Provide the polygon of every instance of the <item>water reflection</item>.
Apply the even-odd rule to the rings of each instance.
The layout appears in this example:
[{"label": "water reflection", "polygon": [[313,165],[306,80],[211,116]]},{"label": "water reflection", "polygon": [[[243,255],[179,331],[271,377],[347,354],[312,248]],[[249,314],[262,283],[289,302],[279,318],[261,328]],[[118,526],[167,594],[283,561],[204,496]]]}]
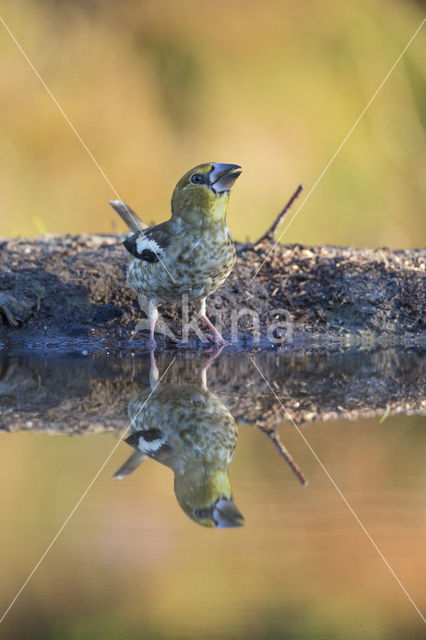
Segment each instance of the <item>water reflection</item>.
[{"label": "water reflection", "polygon": [[174,474],[174,489],[179,505],[192,520],[203,526],[220,528],[242,526],[244,519],[233,500],[228,468],[234,453],[238,436],[238,428],[231,414],[218,398],[207,387],[207,371],[217,354],[201,369],[198,384],[167,384],[161,382],[153,353],[151,357],[150,386],[129,402],[128,415],[130,422],[130,434],[125,441],[136,450],[113,476],[120,479],[130,474],[148,457],[170,468]]},{"label": "water reflection", "polygon": [[[405,349],[348,353],[257,353],[252,356],[275,390],[275,397],[262,381],[249,357],[225,350],[209,365],[206,354],[157,354],[157,369],[147,356],[120,359],[69,357],[63,359],[0,357],[0,424],[12,433],[0,433],[2,498],[0,508],[2,527],[0,599],[4,610],[74,505],[133,418],[134,453],[118,475],[132,472],[145,455],[164,464],[147,461],[129,478],[112,482],[111,473],[133,450],[122,442],[110,468],[102,473],[6,619],[5,638],[28,638],[28,619],[43,639],[119,638],[125,640],[143,635],[149,638],[356,638],[424,638],[424,627],[417,623],[416,613],[292,426],[283,424],[284,417],[277,395],[344,493],[420,609],[424,611],[425,538],[426,524],[424,501],[426,442],[424,424],[424,351]],[[193,469],[198,491],[205,479],[196,462],[206,470],[222,465],[228,487],[246,520],[246,526],[221,532],[203,528],[182,513],[173,494],[171,470],[176,476],[179,463]],[[202,447],[202,420],[188,420],[186,441],[182,427],[186,421],[168,410],[175,403],[184,416],[194,416],[199,401],[230,422],[218,433],[218,458]],[[276,453],[290,461],[277,432],[302,463],[311,484],[303,491]],[[149,406],[161,418],[155,423],[149,414],[135,416],[151,392],[150,382],[162,381]],[[239,427],[236,454],[224,452],[222,438],[232,435],[232,417]],[[104,434],[55,439],[42,434]],[[337,418],[373,415],[371,420],[338,420]],[[198,451],[185,446],[189,438]],[[141,449],[137,432],[144,432]]]},{"label": "water reflection", "polygon": [[265,385],[250,355],[216,352],[207,363],[200,354],[159,354],[158,364],[164,378],[160,376],[153,355],[149,367],[147,357],[135,359],[36,358],[0,357],[0,425],[7,430],[40,430],[46,433],[97,433],[109,430],[124,431],[131,424],[126,442],[135,450],[114,476],[121,478],[130,474],[148,457],[170,468],[174,474],[174,489],[179,505],[190,518],[201,525],[212,527],[233,527],[243,525],[244,519],[234,503],[229,474],[229,466],[235,450],[238,434],[236,423],[253,425],[265,435],[302,485],[307,484],[305,476],[279,438],[277,427],[290,416],[300,425],[310,421],[331,420],[344,416],[352,419],[364,415],[378,415],[383,421],[390,413],[414,413],[422,411],[424,350],[415,348],[385,350],[301,353],[258,353],[253,357],[274,391]]},{"label": "water reflection", "polygon": [[[207,388],[207,371],[222,352],[219,348],[203,366],[198,359],[192,360],[198,381],[189,383],[185,380],[173,383],[165,383],[160,375],[153,352],[151,352],[150,385],[130,401],[128,407],[129,430],[130,434],[124,441],[135,450],[113,476],[120,480],[132,473],[146,458],[150,458],[170,468],[174,474],[174,489],[177,500],[184,512],[194,521],[202,526],[222,528],[241,526],[244,522],[244,518],[234,503],[228,469],[237,444],[238,428],[232,414],[215,394]],[[302,485],[307,485],[306,478],[282,443],[276,430],[267,426],[258,424],[258,428],[265,434],[291,469]]]},{"label": "water reflection", "polygon": [[[397,414],[423,414],[424,378],[426,351],[420,347],[376,348],[367,349],[321,349],[306,351],[299,349],[278,353],[272,351],[253,354],[254,361],[276,394],[271,393],[249,354],[224,350],[208,370],[208,386],[225,404],[238,424],[255,424],[269,432],[279,426],[291,416],[297,424],[335,420],[341,418],[350,419]],[[130,400],[148,385],[149,359],[143,353],[134,358],[92,358],[73,353],[60,358],[37,355],[19,356],[0,351],[0,428],[10,431],[33,430],[49,433],[97,433],[124,429],[128,426],[127,409]],[[202,370],[202,354],[176,351],[157,355],[158,366],[170,383],[181,384],[183,380],[199,383],[199,377],[193,372]],[[277,396],[287,409],[285,416]]]}]

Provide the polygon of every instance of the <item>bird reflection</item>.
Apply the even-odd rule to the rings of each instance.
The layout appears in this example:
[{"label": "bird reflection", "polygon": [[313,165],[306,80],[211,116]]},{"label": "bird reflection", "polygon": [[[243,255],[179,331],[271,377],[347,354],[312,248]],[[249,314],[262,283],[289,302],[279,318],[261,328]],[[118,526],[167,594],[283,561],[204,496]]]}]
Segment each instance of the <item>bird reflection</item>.
[{"label": "bird reflection", "polygon": [[241,526],[245,521],[233,500],[228,468],[233,456],[238,436],[237,426],[231,414],[216,396],[207,389],[207,369],[220,352],[219,350],[202,369],[199,384],[161,384],[153,352],[151,352],[150,389],[145,390],[129,403],[130,434],[125,440],[135,451],[113,476],[120,479],[133,472],[143,460],[149,457],[169,467],[174,472],[174,489],[179,505],[190,518],[202,526],[220,528]]}]

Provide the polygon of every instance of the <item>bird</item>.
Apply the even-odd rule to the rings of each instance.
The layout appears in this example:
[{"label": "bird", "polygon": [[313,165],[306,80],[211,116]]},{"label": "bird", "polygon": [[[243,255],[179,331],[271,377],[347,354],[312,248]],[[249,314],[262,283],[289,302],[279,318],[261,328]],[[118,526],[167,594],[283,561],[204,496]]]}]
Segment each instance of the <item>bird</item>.
[{"label": "bird", "polygon": [[144,459],[151,458],[172,469],[174,476],[174,489],[177,500],[184,512],[197,524],[207,527],[225,528],[241,526],[245,520],[234,503],[228,469],[237,443],[238,431],[234,418],[217,396],[207,389],[206,371],[215,354],[202,370],[200,383],[159,384],[155,360],[151,360],[151,386],[129,402],[128,415],[130,422],[130,434],[125,440],[135,451],[114,474],[114,478],[122,478],[133,472]]},{"label": "bird", "polygon": [[150,327],[150,347],[155,348],[154,335],[159,303],[176,303],[186,294],[189,300],[198,304],[200,316],[211,333],[206,336],[216,344],[226,344],[225,340],[206,315],[206,298],[220,287],[230,275],[236,260],[235,246],[226,223],[226,216],[231,188],[242,171],[240,165],[210,162],[198,165],[190,170],[178,182],[171,197],[171,218],[158,225],[147,227],[130,207],[120,200],[113,200],[109,203],[125,222],[133,234],[123,242],[130,255],[127,271],[127,282],[138,296],[142,308],[142,299],[148,299],[148,315]]}]

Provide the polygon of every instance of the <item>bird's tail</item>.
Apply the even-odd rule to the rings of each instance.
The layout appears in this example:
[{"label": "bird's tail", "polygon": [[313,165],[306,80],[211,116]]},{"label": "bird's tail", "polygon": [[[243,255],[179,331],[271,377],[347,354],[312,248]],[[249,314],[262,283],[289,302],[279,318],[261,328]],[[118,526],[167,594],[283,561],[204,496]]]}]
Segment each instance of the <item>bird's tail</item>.
[{"label": "bird's tail", "polygon": [[112,200],[108,202],[111,206],[122,219],[129,228],[133,233],[138,233],[144,229],[148,227],[131,208],[126,204],[120,200]]},{"label": "bird's tail", "polygon": [[113,478],[121,479],[131,474],[148,456],[139,450],[135,450],[127,460],[122,464],[118,470],[114,473]]}]

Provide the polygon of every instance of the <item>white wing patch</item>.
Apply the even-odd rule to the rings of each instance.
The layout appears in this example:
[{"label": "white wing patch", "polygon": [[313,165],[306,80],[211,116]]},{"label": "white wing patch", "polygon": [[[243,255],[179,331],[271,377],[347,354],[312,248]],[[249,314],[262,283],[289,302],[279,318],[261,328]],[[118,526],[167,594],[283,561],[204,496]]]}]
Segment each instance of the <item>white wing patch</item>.
[{"label": "white wing patch", "polygon": [[138,253],[141,254],[145,250],[149,250],[154,252],[158,255],[160,255],[164,252],[163,248],[159,246],[157,242],[153,239],[149,239],[142,233],[136,241],[136,248]]},{"label": "white wing patch", "polygon": [[146,441],[142,436],[139,437],[139,441],[138,445],[140,450],[147,453],[153,453],[157,451],[165,444],[165,440],[163,438],[159,438],[152,441]]}]

